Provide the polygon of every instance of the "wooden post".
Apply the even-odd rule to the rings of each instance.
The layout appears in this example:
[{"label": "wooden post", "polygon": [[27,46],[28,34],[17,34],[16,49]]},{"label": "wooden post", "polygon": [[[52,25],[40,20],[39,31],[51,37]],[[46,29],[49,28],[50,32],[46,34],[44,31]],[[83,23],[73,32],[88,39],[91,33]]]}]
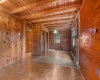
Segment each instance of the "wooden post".
[{"label": "wooden post", "polygon": [[44,35],[45,36],[45,55],[46,53],[47,46],[46,45],[47,45],[46,40],[46,31]]},{"label": "wooden post", "polygon": [[26,50],[26,24],[24,20],[23,32],[23,58],[25,58]]},{"label": "wooden post", "polygon": [[48,51],[49,49],[49,30],[48,32]]}]

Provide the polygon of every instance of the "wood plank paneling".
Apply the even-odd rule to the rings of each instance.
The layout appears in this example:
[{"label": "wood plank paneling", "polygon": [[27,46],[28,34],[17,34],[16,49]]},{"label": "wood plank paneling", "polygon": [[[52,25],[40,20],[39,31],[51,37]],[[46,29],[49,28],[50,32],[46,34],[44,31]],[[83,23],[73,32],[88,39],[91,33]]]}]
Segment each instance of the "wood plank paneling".
[{"label": "wood plank paneling", "polygon": [[33,31],[26,30],[26,51],[27,53],[32,52],[32,41],[33,35]]},{"label": "wood plank paneling", "polygon": [[[72,5],[68,5],[70,6],[66,5],[66,7],[59,7],[51,9],[44,10],[39,12],[33,13],[31,13],[31,12],[26,15],[22,14],[20,14],[20,17],[23,19],[30,20],[35,19],[44,18],[57,15],[68,14],[69,16],[69,12],[73,12],[74,13],[72,14],[77,13],[78,9],[80,8],[80,4],[76,4]],[[31,14],[31,15],[30,16],[30,14]]]},{"label": "wood plank paneling", "polygon": [[40,38],[41,34],[41,29],[40,25],[34,25],[33,34],[33,41],[32,39],[33,47],[32,48],[33,52],[32,50],[32,55],[40,55],[39,52],[41,50],[40,47],[40,40],[41,36]]},{"label": "wood plank paneling", "polygon": [[[50,49],[63,50],[65,50],[70,51],[71,49],[71,30],[69,29],[64,29],[66,28],[60,29],[58,27],[58,32],[60,33],[61,37],[61,39],[59,40],[61,40],[59,44],[55,43],[54,42],[54,35],[53,31],[50,31],[49,35],[50,33],[49,37],[50,41],[49,40],[50,48]],[[56,27],[56,29],[57,29],[57,28]]]},{"label": "wood plank paneling", "polygon": [[10,64],[13,64],[11,63],[18,61],[16,60],[21,60],[23,57],[23,51],[22,53],[23,49],[23,43],[22,45],[23,37],[23,21],[17,19],[13,17],[7,13],[0,9],[0,68],[1,68]]},{"label": "wood plank paneling", "polygon": [[[10,10],[11,10],[22,7],[28,5],[32,4],[33,2],[35,4],[39,1],[37,0],[16,0],[18,1],[14,0],[7,0],[1,4],[2,6]],[[41,2],[41,1],[40,0],[40,2]]]},{"label": "wood plank paneling", "polygon": [[[20,19],[23,19],[27,21],[27,22],[36,23],[37,23],[36,21],[37,19],[41,19],[41,20],[47,18],[48,20],[48,17],[53,17],[57,16],[58,17],[59,15],[60,19],[63,18],[63,17],[61,17],[62,15],[66,14],[64,17],[68,17],[70,18],[70,15],[72,15],[74,18],[76,15],[76,14],[80,8],[82,0],[56,0],[58,1],[54,0],[16,0],[18,1],[14,0],[6,0],[6,1],[0,4],[0,6],[4,7],[5,8],[9,11],[9,14],[12,14]],[[54,20],[54,19],[55,18],[51,19]],[[68,14],[71,13],[72,13],[72,14]],[[42,21],[38,21],[40,22]]]},{"label": "wood plank paneling", "polygon": [[[80,13],[80,24],[81,22],[80,31],[80,62],[81,70],[86,80],[100,80],[100,0],[83,0],[85,1],[83,5],[82,6]],[[98,33],[94,34],[88,29],[94,29],[92,28],[97,28],[97,32]]]}]

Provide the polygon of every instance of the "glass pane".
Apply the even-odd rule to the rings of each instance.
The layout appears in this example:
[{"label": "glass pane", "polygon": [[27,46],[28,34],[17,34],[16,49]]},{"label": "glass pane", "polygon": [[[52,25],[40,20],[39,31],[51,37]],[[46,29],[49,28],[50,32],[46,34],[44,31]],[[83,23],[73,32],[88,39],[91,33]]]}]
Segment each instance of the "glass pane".
[{"label": "glass pane", "polygon": [[54,43],[60,43],[61,36],[60,33],[56,33],[54,36]]}]

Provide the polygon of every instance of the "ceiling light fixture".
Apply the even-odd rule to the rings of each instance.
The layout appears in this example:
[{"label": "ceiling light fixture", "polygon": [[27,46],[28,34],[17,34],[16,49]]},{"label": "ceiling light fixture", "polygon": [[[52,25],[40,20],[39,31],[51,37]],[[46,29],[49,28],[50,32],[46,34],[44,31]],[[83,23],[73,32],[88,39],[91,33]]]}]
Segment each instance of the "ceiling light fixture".
[{"label": "ceiling light fixture", "polygon": [[54,30],[54,34],[57,34],[59,32],[56,30]]},{"label": "ceiling light fixture", "polygon": [[2,3],[6,1],[7,0],[0,0],[0,3]]}]

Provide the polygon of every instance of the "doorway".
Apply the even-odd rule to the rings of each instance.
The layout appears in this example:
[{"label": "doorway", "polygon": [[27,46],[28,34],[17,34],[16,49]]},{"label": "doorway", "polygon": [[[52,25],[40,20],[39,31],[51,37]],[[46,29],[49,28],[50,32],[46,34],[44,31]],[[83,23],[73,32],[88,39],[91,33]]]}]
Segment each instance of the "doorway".
[{"label": "doorway", "polygon": [[49,32],[47,32],[43,30],[41,30],[41,54],[44,55],[46,55],[44,54],[48,51],[49,47]]},{"label": "doorway", "polygon": [[28,30],[27,28],[26,33],[26,52],[28,53],[32,52],[32,39],[33,35],[31,34],[33,33],[32,30]]}]

